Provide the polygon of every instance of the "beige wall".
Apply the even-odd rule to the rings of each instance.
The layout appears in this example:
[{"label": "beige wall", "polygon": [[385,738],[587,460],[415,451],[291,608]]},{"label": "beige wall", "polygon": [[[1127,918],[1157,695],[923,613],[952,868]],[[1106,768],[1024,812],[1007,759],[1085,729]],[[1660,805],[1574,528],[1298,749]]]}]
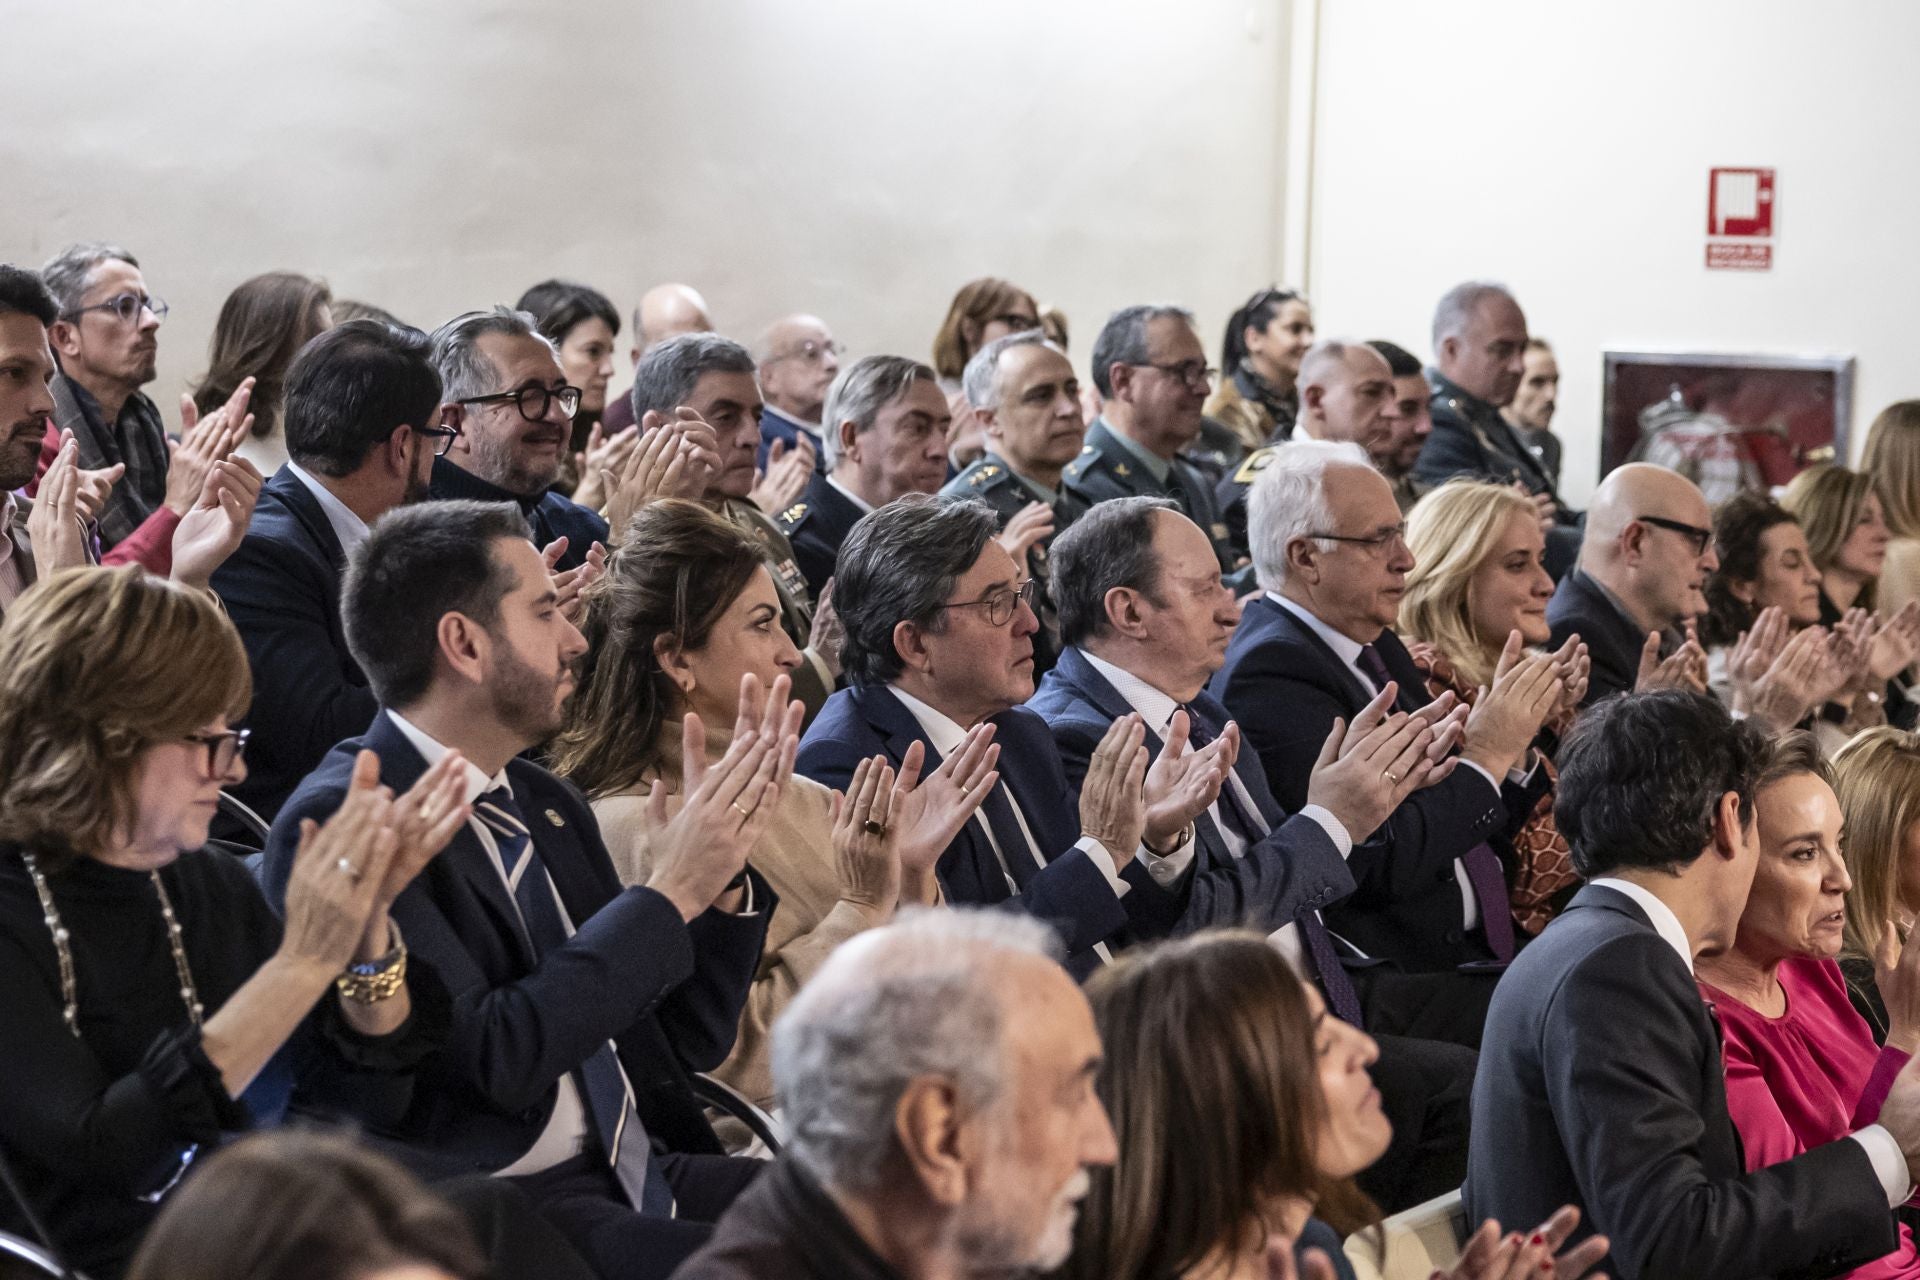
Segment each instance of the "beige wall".
[{"label": "beige wall", "polygon": [[1211,347],[1227,310],[1274,274],[1279,247],[1288,13],[1283,0],[966,0],[593,0],[567,5],[507,0],[351,0],[325,5],[214,3],[210,0],[28,0],[6,15],[8,46],[45,55],[11,59],[9,129],[0,136],[0,258],[35,265],[73,238],[117,238],[141,257],[152,290],[172,303],[155,393],[166,404],[203,365],[213,317],[227,290],[254,272],[282,267],[325,275],[337,293],[377,302],[426,327],[556,273],[594,282],[627,311],[648,283],[679,277],[704,289],[723,330],[749,341],[776,314],[816,309],[856,352],[890,350],[924,357],[955,286],[976,274],[1006,274],[1068,312],[1080,361],[1109,310],[1131,301],[1173,299],[1199,307]]},{"label": "beige wall", "polygon": [[[1597,466],[1603,349],[1640,347],[1858,356],[1853,447],[1881,405],[1920,392],[1913,359],[1911,299],[1920,294],[1920,256],[1913,251],[1912,216],[1920,186],[1910,147],[1920,92],[1909,63],[1920,42],[1920,7],[1892,0],[1814,6],[1798,0],[1620,0],[1603,6],[1500,0],[1441,5],[1410,0],[1326,0],[1321,7],[1310,280],[1323,330],[1389,336],[1424,354],[1433,303],[1447,286],[1473,276],[1505,280],[1515,289],[1534,328],[1559,348],[1568,496],[1589,494]],[[1778,169],[1775,269],[1762,275],[1704,270],[1707,172],[1711,165],[1762,165]]]}]

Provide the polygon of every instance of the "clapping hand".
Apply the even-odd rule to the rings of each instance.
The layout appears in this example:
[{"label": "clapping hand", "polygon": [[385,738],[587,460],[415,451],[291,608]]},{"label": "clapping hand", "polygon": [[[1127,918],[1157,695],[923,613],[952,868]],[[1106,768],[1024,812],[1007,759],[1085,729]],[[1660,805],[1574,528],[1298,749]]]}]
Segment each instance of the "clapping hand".
[{"label": "clapping hand", "polygon": [[[623,541],[634,516],[646,505],[665,498],[700,500],[719,465],[717,438],[711,426],[685,406],[676,409],[674,417],[649,428],[634,449],[627,450],[619,470],[601,468],[601,485],[607,497],[606,515],[614,542]],[[657,411],[649,411],[648,419],[653,421]]]},{"label": "clapping hand", "polygon": [[1513,631],[1503,651],[1492,685],[1481,691],[1467,717],[1464,754],[1498,781],[1522,761],[1545,719],[1560,703],[1565,688],[1554,656],[1523,652],[1521,633]]},{"label": "clapping hand", "polygon": [[1132,713],[1115,720],[1093,753],[1081,789],[1079,805],[1082,835],[1095,839],[1108,851],[1117,869],[1125,866],[1134,856],[1146,824],[1144,783],[1147,767],[1144,724],[1138,714]]},{"label": "clapping hand", "polygon": [[611,491],[607,485],[607,474],[620,474],[639,442],[639,428],[637,424],[626,427],[609,437],[605,434],[602,422],[596,421],[591,425],[585,449],[574,455],[575,472],[579,479],[572,496],[574,501],[593,510],[603,510]]},{"label": "clapping hand", "polygon": [[1882,618],[1872,643],[1871,665],[1874,677],[1880,683],[1891,680],[1910,668],[1920,657],[1920,599],[1909,602],[1890,618]]},{"label": "clapping hand", "polygon": [[1055,529],[1055,514],[1048,504],[1036,500],[1029,503],[1010,518],[996,539],[1017,565],[1025,565],[1028,551],[1035,545],[1053,534]]},{"label": "clapping hand", "polygon": [[921,778],[926,754],[925,744],[916,740],[904,753],[895,787],[891,821],[901,830],[901,859],[909,893],[923,905],[934,901],[932,877],[939,859],[998,781],[996,726],[985,721],[967,732],[959,748],[947,756],[933,773]]},{"label": "clapping hand", "polygon": [[200,500],[178,523],[172,541],[171,579],[196,588],[207,588],[212,574],[244,541],[264,481],[258,470],[244,458],[228,458],[215,463],[208,473]]},{"label": "clapping hand", "polygon": [[1570,1205],[1564,1206],[1527,1238],[1516,1233],[1502,1236],[1499,1224],[1490,1218],[1470,1237],[1453,1268],[1435,1274],[1447,1280],[1538,1280],[1549,1274],[1556,1280],[1583,1280],[1606,1254],[1611,1244],[1605,1236],[1595,1235],[1563,1253],[1555,1254],[1580,1221],[1579,1209]]},{"label": "clapping hand", "polygon": [[811,481],[815,466],[815,451],[810,439],[805,433],[799,433],[792,449],[777,439],[769,448],[765,465],[748,497],[762,511],[770,515],[777,514],[799,499]]},{"label": "clapping hand", "polygon": [[169,456],[164,505],[184,518],[201,498],[208,477],[216,464],[228,458],[251,431],[255,418],[248,410],[256,379],[247,377],[222,406],[202,419],[191,396],[181,396],[182,431],[179,440],[168,440]]},{"label": "clapping hand", "polygon": [[577,627],[583,623],[587,605],[586,590],[604,575],[607,552],[605,546],[597,541],[592,544],[583,562],[568,570],[556,571],[555,567],[569,546],[569,538],[563,535],[542,549],[542,555],[556,595],[556,605],[568,621]]},{"label": "clapping hand", "polygon": [[841,901],[851,904],[876,925],[893,915],[902,890],[901,833],[890,814],[895,797],[895,772],[883,755],[860,760],[845,792],[832,792],[831,823]]},{"label": "clapping hand", "polygon": [[27,527],[39,576],[45,578],[55,571],[88,565],[87,536],[80,512],[81,473],[77,464],[77,446],[70,432],[62,432],[62,442],[53,461],[40,479],[37,497],[28,516]]},{"label": "clapping hand", "polygon": [[1673,688],[1696,693],[1705,692],[1707,687],[1707,668],[1706,655],[1689,627],[1688,639],[1673,654],[1663,660],[1658,656],[1662,638],[1658,632],[1650,632],[1642,650],[1635,685],[1636,692],[1657,688]]},{"label": "clapping hand", "polygon": [[1750,669],[1752,658],[1736,651],[1730,662],[1730,670],[1739,662],[1743,675],[1734,682],[1733,708],[1744,711],[1775,733],[1786,732],[1825,702],[1846,678],[1845,672],[1835,673],[1830,662],[1826,635],[1821,627],[1811,626],[1796,633],[1781,646],[1762,675],[1755,679],[1744,679],[1744,672]]},{"label": "clapping hand", "polygon": [[[304,818],[286,892],[282,952],[296,960],[316,966],[331,978],[363,952],[370,918],[380,900],[398,844],[392,793],[379,782],[380,761],[372,751],[359,752],[342,804],[324,824]],[[384,938],[373,945],[385,950]]]},{"label": "clapping hand", "polygon": [[1240,736],[1237,726],[1230,722],[1216,740],[1197,750],[1190,749],[1191,718],[1186,710],[1177,710],[1172,717],[1163,747],[1145,774],[1145,822],[1143,839],[1151,850],[1168,849],[1197,817],[1216,801],[1237,757]]},{"label": "clapping hand", "polygon": [[1336,719],[1315,763],[1308,784],[1307,803],[1325,808],[1339,820],[1357,844],[1371,836],[1437,765],[1430,752],[1435,736],[1435,726],[1425,717],[1391,711],[1398,687],[1391,681],[1349,723]]},{"label": "clapping hand", "polygon": [[1549,717],[1556,722],[1577,712],[1589,686],[1591,663],[1588,647],[1577,634],[1572,634],[1552,656],[1563,687],[1560,701]]}]

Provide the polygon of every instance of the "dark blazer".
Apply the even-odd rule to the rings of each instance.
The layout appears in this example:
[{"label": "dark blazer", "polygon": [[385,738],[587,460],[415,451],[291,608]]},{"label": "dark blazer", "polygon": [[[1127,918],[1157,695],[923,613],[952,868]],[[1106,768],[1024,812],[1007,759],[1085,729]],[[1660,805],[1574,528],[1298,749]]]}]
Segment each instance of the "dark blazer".
[{"label": "dark blazer", "polygon": [[1597,582],[1577,568],[1561,579],[1548,605],[1547,619],[1551,629],[1550,645],[1556,649],[1576,632],[1588,647],[1591,665],[1588,689],[1582,704],[1588,706],[1606,697],[1632,689],[1637,681],[1640,657],[1647,635],[1614,604]]},{"label": "dark blazer", "polygon": [[464,499],[488,502],[510,502],[519,508],[530,525],[533,543],[542,549],[563,535],[569,540],[567,549],[554,566],[562,571],[582,565],[594,541],[610,545],[608,524],[597,512],[549,490],[530,498],[507,491],[465,470],[444,457],[437,457],[433,462],[430,495],[433,499]]},{"label": "dark blazer", "polygon": [[800,431],[805,431],[814,448],[814,468],[816,477],[826,474],[825,450],[816,428],[798,422],[770,405],[764,405],[760,417],[760,440],[756,454],[756,466],[764,471],[772,443],[780,441],[789,452],[795,449]]},{"label": "dark blazer", "polygon": [[1415,464],[1414,475],[1421,481],[1434,486],[1458,475],[1468,475],[1505,484],[1520,480],[1530,492],[1551,494],[1559,502],[1551,473],[1493,405],[1465,391],[1436,370],[1427,371],[1432,388],[1431,399],[1432,429]]},{"label": "dark blazer", "polygon": [[345,555],[316,497],[288,468],[283,467],[263,486],[244,541],[210,579],[243,642],[253,674],[253,700],[245,721],[253,732],[247,756],[248,778],[231,791],[270,822],[290,793],[338,742],[365,732],[379,707],[348,647],[340,614],[340,587]]},{"label": "dark blazer", "polygon": [[[1050,922],[1063,937],[1070,970],[1082,977],[1100,964],[1093,945],[1113,939],[1135,921],[1148,934],[1164,931],[1173,897],[1153,883],[1135,858],[1121,872],[1132,889],[1120,898],[1085,851],[1073,847],[1080,836],[1077,795],[1068,783],[1046,723],[1032,711],[1019,706],[990,718],[998,730],[1000,786],[1009,789],[1050,864],[1036,872],[1023,893],[1010,894],[1002,868],[979,822],[970,819],[940,859],[936,872],[949,902],[982,905],[1004,904]],[[827,786],[845,788],[861,759],[881,754],[897,764],[915,740],[926,746],[925,771],[932,771],[941,759],[907,707],[884,685],[847,688],[834,694],[805,734],[797,760],[796,771]]]},{"label": "dark blazer", "polygon": [[835,569],[839,550],[847,535],[865,512],[849,498],[829,483],[824,473],[816,472],[802,498],[775,516],[775,522],[791,543],[794,559],[805,579],[812,598],[817,600]]},{"label": "dark blazer", "polygon": [[[1323,909],[1354,892],[1354,877],[1327,833],[1312,818],[1288,817],[1272,797],[1256,752],[1244,745],[1234,769],[1271,829],[1269,835],[1235,859],[1217,825],[1205,813],[1195,820],[1195,837],[1199,845],[1169,932],[1181,934],[1209,927],[1250,927],[1269,932],[1291,922],[1305,909]],[[1112,722],[1134,709],[1077,647],[1068,647],[1027,705],[1045,719],[1053,733],[1069,782],[1079,788],[1092,755]],[[1189,706],[1216,738],[1230,720],[1225,708],[1204,691]],[[1145,740],[1151,759],[1157,759],[1164,743],[1150,728]]]},{"label": "dark blazer", "polygon": [[[756,872],[753,877],[754,916],[731,916],[709,911],[687,925],[665,897],[647,888],[622,889],[589,807],[575,789],[538,766],[519,758],[506,767],[511,787],[576,934],[536,964],[520,930],[513,900],[479,838],[466,826],[393,905],[392,913],[413,958],[431,968],[452,995],[452,1023],[446,1048],[420,1068],[412,1107],[399,1125],[372,1129],[450,1159],[462,1170],[493,1172],[519,1159],[539,1136],[556,1104],[557,1082],[609,1038],[615,1041],[651,1138],[675,1151],[720,1150],[687,1086],[687,1073],[712,1070],[730,1051],[776,898]],[[358,749],[379,754],[382,782],[400,794],[425,772],[425,761],[384,713],[361,739],[341,743],[289,800],[272,830],[260,874],[270,900],[283,909],[301,818],[327,819],[342,801]]]},{"label": "dark blazer", "polygon": [[1089,426],[1081,454],[1063,470],[1062,485],[1088,506],[1115,497],[1146,496],[1169,498],[1210,536],[1225,572],[1234,569],[1237,559],[1232,550],[1231,537],[1215,500],[1214,481],[1182,456],[1170,461],[1166,482],[1158,482],[1138,457],[1103,419],[1097,419]]},{"label": "dark blazer", "polygon": [[[1411,971],[1437,971],[1492,957],[1479,933],[1466,934],[1453,862],[1479,843],[1493,840],[1529,813],[1540,782],[1496,791],[1478,771],[1460,766],[1442,783],[1416,791],[1396,809],[1381,833],[1356,847],[1349,860],[1357,891],[1326,914],[1328,926],[1375,957],[1393,959]],[[1280,606],[1263,596],[1247,602],[1222,666],[1208,689],[1230,711],[1263,764],[1274,798],[1290,812],[1302,808],[1313,767],[1336,718],[1350,722],[1374,695],[1322,640]],[[1423,707],[1429,700],[1424,682],[1398,638],[1387,630],[1374,644],[1398,686],[1401,706]]]},{"label": "dark blazer", "polygon": [[1472,1223],[1490,1216],[1512,1229],[1529,1230],[1566,1202],[1581,1207],[1580,1237],[1598,1231],[1610,1236],[1612,1252],[1599,1268],[1624,1280],[1741,1280],[1756,1276],[1829,1276],[1890,1252],[1896,1245],[1894,1221],[1865,1149],[1852,1139],[1833,1142],[1748,1175],[1736,1129],[1727,1112],[1719,1031],[1685,964],[1632,899],[1606,886],[1589,885],[1500,978],[1491,1006],[1475,1084],[1465,1206]]}]

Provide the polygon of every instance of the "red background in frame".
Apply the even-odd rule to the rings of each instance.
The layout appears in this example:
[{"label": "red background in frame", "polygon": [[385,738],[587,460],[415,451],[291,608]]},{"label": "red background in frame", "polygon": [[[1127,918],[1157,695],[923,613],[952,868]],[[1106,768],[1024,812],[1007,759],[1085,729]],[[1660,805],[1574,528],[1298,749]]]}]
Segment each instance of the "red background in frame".
[{"label": "red background in frame", "polygon": [[1713,410],[1738,427],[1759,428],[1775,423],[1785,428],[1785,440],[1775,433],[1756,430],[1743,436],[1768,485],[1784,485],[1808,465],[1807,452],[1835,445],[1836,374],[1829,370],[1738,368],[1699,365],[1622,363],[1617,369],[1606,399],[1607,411],[1603,426],[1602,475],[1629,458],[1641,435],[1639,416],[1644,408],[1665,399],[1675,384],[1695,411]]}]

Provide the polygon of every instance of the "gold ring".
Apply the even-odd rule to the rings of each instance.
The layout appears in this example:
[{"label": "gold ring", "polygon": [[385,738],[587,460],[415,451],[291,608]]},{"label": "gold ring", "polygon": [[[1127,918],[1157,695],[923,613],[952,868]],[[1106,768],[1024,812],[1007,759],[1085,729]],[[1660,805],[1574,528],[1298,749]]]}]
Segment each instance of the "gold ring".
[{"label": "gold ring", "polygon": [[750,812],[740,806],[737,801],[730,802],[730,807],[741,815],[742,819],[750,819],[752,815]]},{"label": "gold ring", "polygon": [[1401,778],[1391,770],[1384,770],[1383,774],[1390,784],[1397,785]]},{"label": "gold ring", "polygon": [[351,881],[357,882],[360,877],[360,872],[347,857],[341,856],[336,863],[338,870],[347,875]]}]

